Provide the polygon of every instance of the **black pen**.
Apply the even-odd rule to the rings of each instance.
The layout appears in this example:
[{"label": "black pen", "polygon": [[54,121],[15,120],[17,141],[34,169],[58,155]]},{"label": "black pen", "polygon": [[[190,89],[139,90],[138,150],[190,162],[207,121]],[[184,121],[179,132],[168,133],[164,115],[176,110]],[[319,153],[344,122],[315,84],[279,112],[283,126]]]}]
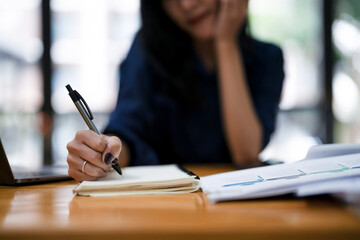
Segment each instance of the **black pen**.
[{"label": "black pen", "polygon": [[[77,91],[72,89],[69,83],[66,87],[69,93],[69,95],[86,123],[90,130],[92,130],[98,134],[101,135],[101,134],[96,127],[92,120],[94,118],[92,113],[89,107],[86,102],[83,98]],[[120,166],[117,161],[111,166],[122,176],[122,172]]]}]

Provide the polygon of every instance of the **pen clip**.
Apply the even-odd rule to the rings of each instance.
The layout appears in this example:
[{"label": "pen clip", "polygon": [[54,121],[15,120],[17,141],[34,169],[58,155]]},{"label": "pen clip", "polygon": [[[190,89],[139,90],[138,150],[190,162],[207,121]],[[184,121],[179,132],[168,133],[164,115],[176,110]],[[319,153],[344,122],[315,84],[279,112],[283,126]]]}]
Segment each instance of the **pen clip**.
[{"label": "pen clip", "polygon": [[84,105],[85,105],[85,107],[87,111],[87,113],[90,119],[93,120],[94,118],[92,113],[84,98],[75,90],[74,91],[74,92],[77,96],[80,102]]},{"label": "pen clip", "polygon": [[72,89],[69,83],[66,87],[72,100],[75,104],[79,101],[79,105],[80,104],[86,108],[87,114],[90,119],[91,120],[95,119],[94,118],[92,113],[89,107],[84,99],[77,91]]}]

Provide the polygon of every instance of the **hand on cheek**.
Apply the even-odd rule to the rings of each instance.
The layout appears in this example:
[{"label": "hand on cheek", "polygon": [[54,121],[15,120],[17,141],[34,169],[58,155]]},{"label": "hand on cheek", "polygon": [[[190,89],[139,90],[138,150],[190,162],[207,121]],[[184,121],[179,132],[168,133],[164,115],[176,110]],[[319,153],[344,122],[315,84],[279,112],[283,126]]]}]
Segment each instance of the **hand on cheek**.
[{"label": "hand on cheek", "polygon": [[238,34],[246,19],[248,8],[248,0],[219,0],[219,7],[217,21],[215,28],[215,37],[216,41],[235,41]]}]

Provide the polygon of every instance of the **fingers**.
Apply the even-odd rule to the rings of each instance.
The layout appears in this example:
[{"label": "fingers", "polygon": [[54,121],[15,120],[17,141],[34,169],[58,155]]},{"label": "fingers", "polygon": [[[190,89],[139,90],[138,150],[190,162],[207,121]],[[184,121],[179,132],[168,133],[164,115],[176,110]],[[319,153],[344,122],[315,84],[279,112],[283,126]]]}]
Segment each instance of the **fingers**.
[{"label": "fingers", "polygon": [[68,158],[69,170],[70,171],[71,171],[72,175],[70,175],[70,172],[69,173],[70,176],[82,179],[81,181],[84,180],[96,180],[96,179],[101,177],[105,177],[107,172],[110,170],[106,171],[99,167],[94,165],[90,162],[77,157],[71,154],[69,154]]},{"label": "fingers", "polygon": [[[82,130],[77,132],[74,139],[67,144],[68,153],[67,160],[69,167],[69,175],[78,181],[89,180],[95,180],[106,175],[106,173],[110,171],[112,164],[117,161],[121,150],[121,142],[119,138],[115,137],[111,137],[104,135],[99,135],[92,131],[88,130]],[[85,161],[86,161],[84,168],[82,172],[82,167]]]},{"label": "fingers", "polygon": [[239,12],[239,15],[242,17],[240,18],[245,18],[247,16],[248,12],[248,2],[250,1],[246,0],[241,0],[243,1],[239,1],[238,4],[237,8]]},{"label": "fingers", "polygon": [[69,168],[68,172],[71,177],[78,181],[91,180],[89,181],[95,180],[102,177],[105,177],[107,172],[111,169],[109,164],[108,170],[105,170],[97,166],[96,166],[90,162],[83,159],[76,154],[69,152],[68,156],[67,157],[67,161]]},{"label": "fingers", "polygon": [[69,153],[74,153],[74,155],[78,157],[75,158],[78,158],[82,160],[85,160],[102,169],[105,171],[109,171],[111,165],[106,164],[102,159],[102,152],[95,151],[94,149],[80,142],[77,142],[73,144],[69,144],[68,147]]},{"label": "fingers", "polygon": [[228,15],[231,13],[233,13],[235,9],[234,10],[234,6],[238,4],[239,2],[239,0],[221,0],[221,2],[220,7],[223,14]]},{"label": "fingers", "polygon": [[220,0],[218,20],[216,28],[216,33],[215,35],[218,40],[235,40],[239,31],[243,25],[246,19],[248,4],[248,0]]},{"label": "fingers", "polygon": [[106,148],[103,153],[102,156],[103,159],[106,164],[111,164],[109,163],[115,164],[118,160],[122,148],[122,144],[119,138],[114,136],[108,136],[105,138],[107,145],[106,143]]},{"label": "fingers", "polygon": [[98,177],[91,176],[86,174],[86,173],[81,172],[81,170],[77,170],[75,169],[69,168],[68,172],[69,176],[73,177],[75,180],[80,182],[83,181],[94,181],[98,179]]},{"label": "fingers", "polygon": [[76,133],[75,138],[78,141],[88,146],[92,149],[99,152],[103,152],[105,150],[106,146],[106,142],[104,138],[104,135],[99,135],[93,131],[89,130],[81,130]]},{"label": "fingers", "polygon": [[221,12],[230,19],[235,20],[233,19],[238,19],[239,21],[243,21],[245,16],[246,16],[248,8],[248,0],[221,0],[221,2],[220,7],[222,11]]}]

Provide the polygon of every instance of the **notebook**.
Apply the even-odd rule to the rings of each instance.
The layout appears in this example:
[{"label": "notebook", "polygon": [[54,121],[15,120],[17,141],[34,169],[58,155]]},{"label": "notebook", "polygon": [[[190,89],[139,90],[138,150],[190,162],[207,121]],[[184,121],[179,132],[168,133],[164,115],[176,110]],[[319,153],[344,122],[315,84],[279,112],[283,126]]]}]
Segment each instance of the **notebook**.
[{"label": "notebook", "polygon": [[44,183],[53,181],[68,180],[73,179],[67,175],[67,167],[57,167],[53,166],[43,167],[39,169],[13,168],[10,165],[4,148],[0,137],[0,184],[5,185],[19,185],[39,183]]},{"label": "notebook", "polygon": [[200,181],[199,177],[175,164],[168,165],[144,166],[134,166],[123,168],[123,175],[121,176],[115,171],[112,172],[105,177],[95,181],[84,181],[76,186],[73,191],[78,195],[87,196],[111,196],[128,195],[151,194],[180,193],[187,193],[197,191],[200,187]]}]

